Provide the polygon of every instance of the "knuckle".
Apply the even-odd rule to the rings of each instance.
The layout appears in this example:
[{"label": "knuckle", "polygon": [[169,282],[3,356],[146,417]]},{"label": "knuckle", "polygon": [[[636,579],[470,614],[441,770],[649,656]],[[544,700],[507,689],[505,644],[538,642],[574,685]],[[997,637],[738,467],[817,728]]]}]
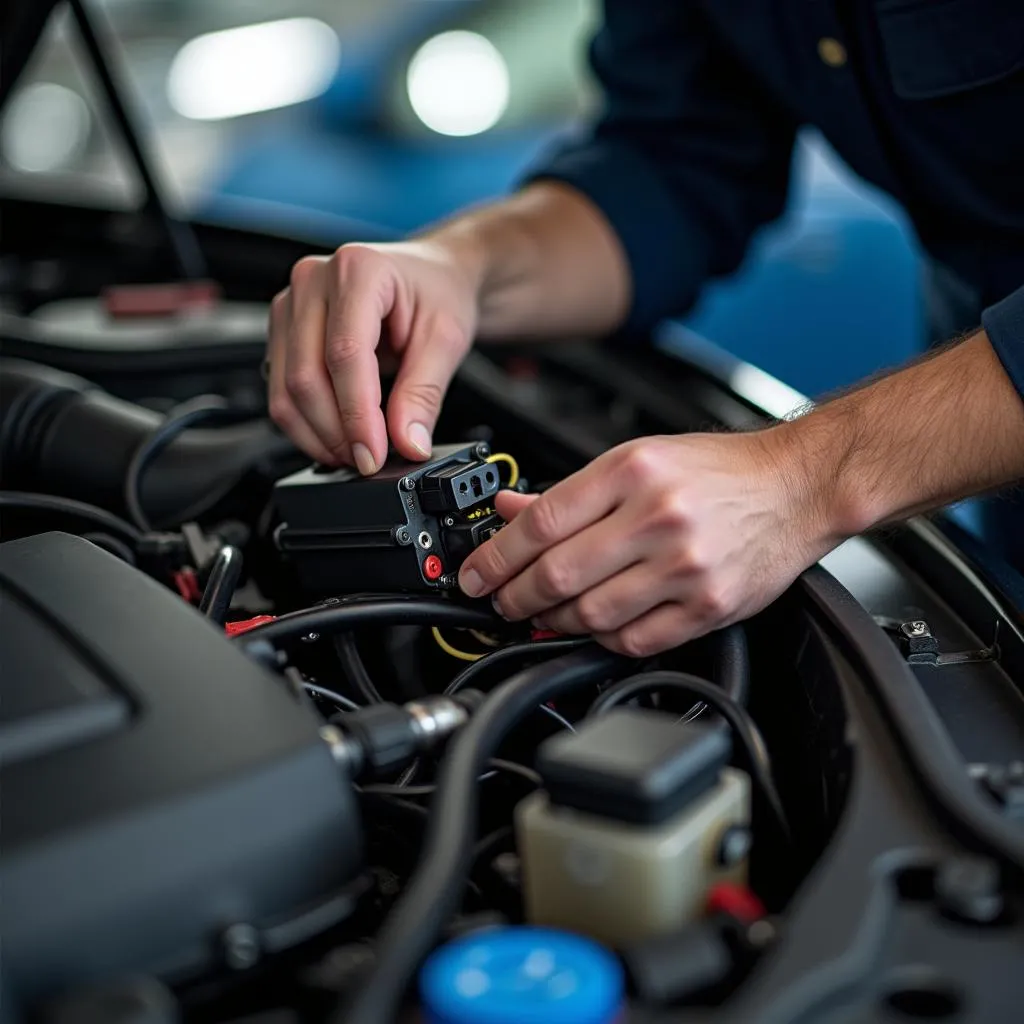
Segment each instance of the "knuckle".
[{"label": "knuckle", "polygon": [[647,485],[656,480],[662,469],[661,460],[648,444],[633,444],[625,447],[623,452],[621,470],[625,475],[627,484],[632,487],[638,487]]},{"label": "knuckle", "polygon": [[282,289],[275,294],[270,305],[271,315],[278,318],[284,314],[288,295],[288,289]]},{"label": "knuckle", "polygon": [[684,529],[691,525],[692,519],[692,514],[689,502],[684,495],[675,490],[670,490],[660,495],[653,505],[651,516],[652,525],[656,528],[668,529],[673,531]]},{"label": "knuckle", "polygon": [[646,657],[653,653],[653,646],[638,628],[625,628],[616,635],[616,641],[618,649],[621,653],[628,657],[637,659]]},{"label": "knuckle", "polygon": [[303,402],[315,396],[319,389],[319,378],[316,372],[306,367],[298,367],[293,369],[289,368],[286,372],[285,381],[287,393],[296,401]]},{"label": "knuckle", "polygon": [[444,395],[444,391],[439,384],[431,382],[409,383],[404,390],[405,397],[412,404],[432,414],[436,413],[440,410]]},{"label": "knuckle", "polygon": [[312,255],[301,258],[293,265],[290,278],[292,288],[301,288],[308,284],[319,273],[320,260]]},{"label": "knuckle", "polygon": [[271,397],[269,401],[269,415],[273,422],[283,429],[289,427],[294,423],[296,414],[294,408],[285,395],[279,394]]},{"label": "knuckle", "polygon": [[332,374],[340,372],[349,367],[358,353],[359,343],[354,337],[347,335],[338,335],[331,338],[325,346],[324,357],[327,368]]},{"label": "knuckle", "polygon": [[508,564],[504,554],[496,543],[488,543],[478,549],[474,566],[481,576],[485,583],[490,584],[496,581],[504,579],[507,573]]},{"label": "knuckle", "polygon": [[547,496],[542,495],[522,514],[524,519],[524,528],[531,540],[542,545],[547,545],[555,542],[559,535],[559,517],[553,501],[545,500]]},{"label": "knuckle", "polygon": [[541,557],[537,564],[537,577],[539,586],[545,596],[560,601],[567,599],[575,594],[574,585],[575,573],[564,559],[549,556]]},{"label": "knuckle", "polygon": [[577,618],[587,633],[600,633],[608,631],[612,626],[612,619],[609,610],[602,600],[589,595],[584,595],[577,603]]}]

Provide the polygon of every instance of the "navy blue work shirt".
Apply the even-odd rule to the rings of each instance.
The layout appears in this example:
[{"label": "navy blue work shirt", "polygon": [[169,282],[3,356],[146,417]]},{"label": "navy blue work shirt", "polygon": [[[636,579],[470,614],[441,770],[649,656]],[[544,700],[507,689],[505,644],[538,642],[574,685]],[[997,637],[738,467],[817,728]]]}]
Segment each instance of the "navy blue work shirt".
[{"label": "navy blue work shirt", "polygon": [[1024,395],[1024,0],[605,0],[605,19],[591,46],[591,62],[605,93],[605,110],[588,135],[565,146],[532,177],[560,179],[585,193],[604,212],[620,238],[631,266],[634,294],[628,327],[640,329],[688,309],[704,281],[737,268],[754,231],[784,209],[796,129],[813,124],[856,172],[892,195],[907,209],[924,247],[946,278],[965,284],[992,344],[1018,390]]}]

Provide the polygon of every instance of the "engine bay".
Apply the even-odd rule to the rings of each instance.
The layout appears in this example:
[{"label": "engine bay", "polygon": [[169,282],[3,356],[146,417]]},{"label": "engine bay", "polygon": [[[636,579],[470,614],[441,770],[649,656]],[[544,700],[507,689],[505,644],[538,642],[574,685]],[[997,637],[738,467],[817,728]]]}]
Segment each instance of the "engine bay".
[{"label": "engine bay", "polygon": [[[649,352],[628,375],[598,349],[568,346],[552,358],[521,349],[470,359],[438,428],[448,440],[426,464],[391,460],[375,478],[309,465],[213,371],[214,394],[159,402],[113,380],[118,395],[50,364],[4,359],[0,571],[3,601],[5,850],[0,879],[7,894],[3,1004],[10,1020],[344,1021],[830,1019],[829,1004],[891,1017],[953,1000],[997,1021],[1021,939],[1012,774],[1020,736],[979,741],[1006,777],[1001,807],[968,772],[929,705],[924,682],[972,671],[1003,687],[1019,653],[1010,634],[996,657],[954,658],[959,641],[927,585],[869,613],[823,570],[815,570],[754,620],[640,663],[611,654],[586,638],[549,635],[460,596],[454,579],[464,556],[501,526],[492,502],[499,487],[541,491],[603,448],[642,430],[694,428],[715,410],[742,423],[758,413],[693,366],[676,362],[681,404],[653,385],[667,358]],[[958,976],[921,972],[899,950],[904,930]],[[939,638],[900,634],[913,615],[943,624]],[[989,933],[983,967],[967,940]],[[136,1009],[103,1017],[110,1004]]]}]

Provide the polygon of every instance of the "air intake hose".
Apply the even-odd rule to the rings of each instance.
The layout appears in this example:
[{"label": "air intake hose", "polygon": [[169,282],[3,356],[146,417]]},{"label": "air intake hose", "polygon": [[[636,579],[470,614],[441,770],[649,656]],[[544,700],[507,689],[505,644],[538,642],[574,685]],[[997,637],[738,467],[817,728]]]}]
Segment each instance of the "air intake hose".
[{"label": "air intake hose", "polygon": [[[2,488],[58,493],[124,514],[123,485],[135,449],[163,423],[162,415],[112,396],[79,377],[30,362],[0,358],[0,484]],[[263,419],[216,429],[197,428],[185,431],[156,456],[141,485],[142,503],[155,524],[177,523],[201,507],[206,509],[228,493],[249,470],[267,458],[281,458],[294,449]]]}]

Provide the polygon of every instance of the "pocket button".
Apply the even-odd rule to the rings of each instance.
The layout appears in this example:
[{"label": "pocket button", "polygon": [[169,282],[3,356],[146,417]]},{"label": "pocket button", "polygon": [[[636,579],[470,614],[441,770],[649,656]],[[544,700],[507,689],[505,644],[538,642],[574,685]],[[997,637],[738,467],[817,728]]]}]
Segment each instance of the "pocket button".
[{"label": "pocket button", "polygon": [[820,59],[828,66],[834,68],[842,68],[847,62],[847,50],[840,41],[832,37],[823,37],[818,41],[817,49]]}]

